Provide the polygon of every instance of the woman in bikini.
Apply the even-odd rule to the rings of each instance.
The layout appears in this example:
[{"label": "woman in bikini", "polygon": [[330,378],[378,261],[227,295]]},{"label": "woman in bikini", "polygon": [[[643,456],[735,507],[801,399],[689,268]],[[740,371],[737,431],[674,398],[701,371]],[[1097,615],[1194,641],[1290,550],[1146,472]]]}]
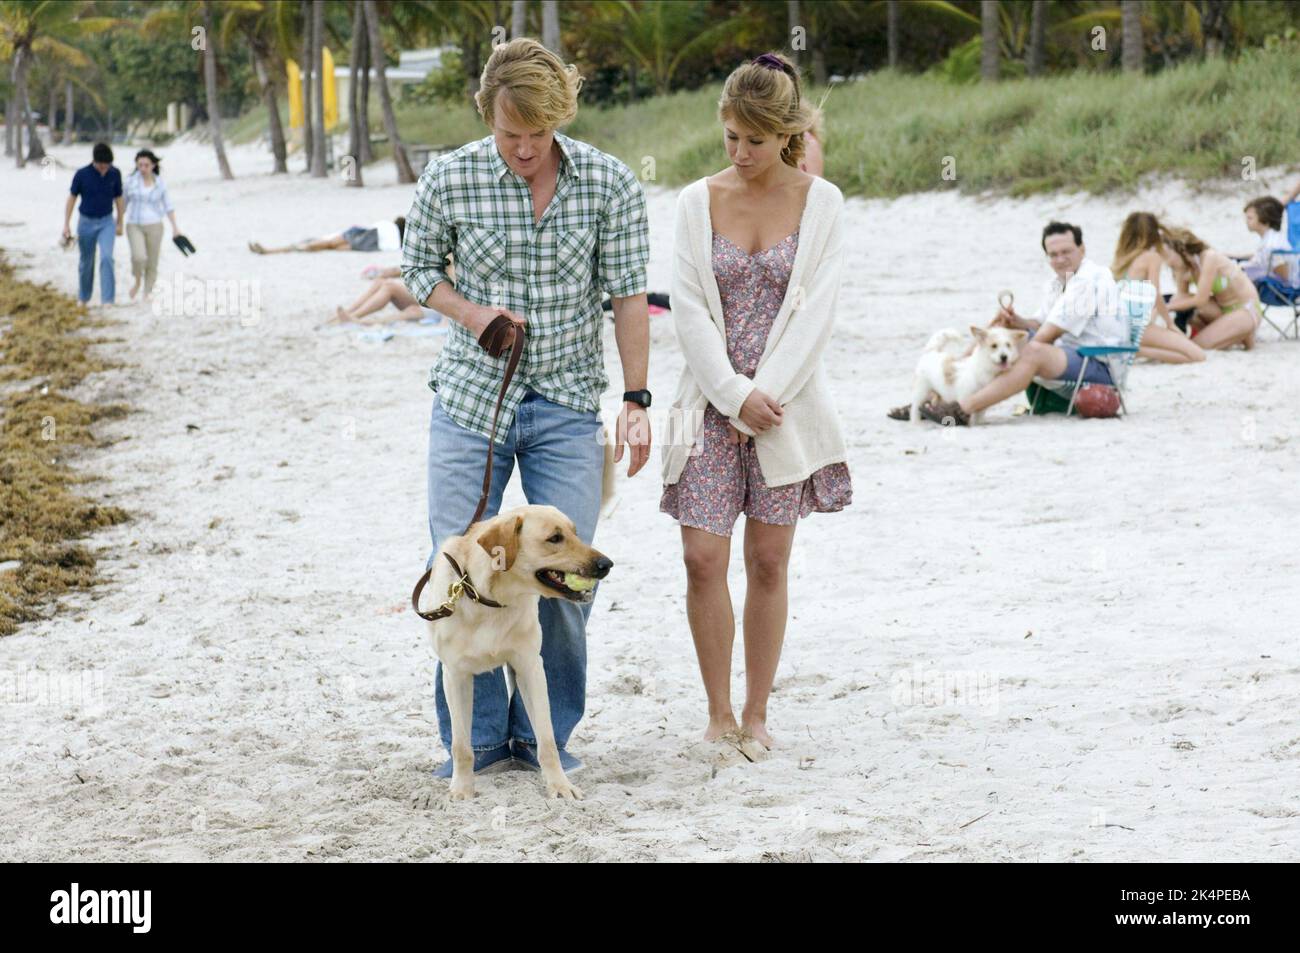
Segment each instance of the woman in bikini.
[{"label": "woman in bikini", "polygon": [[[840,427],[819,360],[831,332],[843,250],[840,226],[841,193],[834,185],[798,170],[804,154],[803,134],[814,124],[815,110],[801,99],[797,69],[783,56],[769,52],[732,72],[725,84],[718,110],[729,167],[686,187],[679,199],[672,310],[686,363],[672,410],[693,423],[681,440],[664,439],[664,487],[659,508],[679,521],[687,579],[686,608],[709,706],[705,739],[731,742],[750,758],[773,743],[767,728],[767,706],[782,648],[788,611],[787,568],[797,522],[809,513],[841,510],[851,502],[851,485]],[[734,523],[742,512],[747,516],[743,549],[747,583],[743,619],[746,696],[739,723],[732,708],[730,681],[735,622],[727,579]]]},{"label": "woman in bikini", "polygon": [[[1167,305],[1169,310],[1196,308],[1192,326],[1198,329],[1195,342],[1205,350],[1226,349],[1240,344],[1247,349],[1253,348],[1261,317],[1261,307],[1256,288],[1237,263],[1222,253],[1209,247],[1188,229],[1161,227],[1162,258],[1169,264],[1177,282],[1177,292]],[[1194,282],[1196,291],[1189,290]]]},{"label": "woman in bikini", "polygon": [[[1112,266],[1112,273],[1117,282],[1150,283],[1155,289],[1155,315],[1144,331],[1140,343],[1139,356],[1166,363],[1180,363],[1199,362],[1205,359],[1205,352],[1178,328],[1160,293],[1160,274],[1164,261],[1159,222],[1152,213],[1134,212],[1123,223]],[[1164,326],[1156,324],[1157,316]]]}]

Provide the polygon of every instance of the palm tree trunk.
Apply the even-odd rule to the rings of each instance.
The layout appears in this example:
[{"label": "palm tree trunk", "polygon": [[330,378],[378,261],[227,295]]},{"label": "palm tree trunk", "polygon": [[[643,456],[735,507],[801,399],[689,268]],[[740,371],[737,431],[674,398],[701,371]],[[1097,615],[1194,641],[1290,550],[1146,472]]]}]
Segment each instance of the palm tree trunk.
[{"label": "palm tree trunk", "polygon": [[1201,18],[1205,57],[1217,57],[1222,53],[1224,44],[1224,29],[1226,25],[1226,19],[1225,0],[1205,0],[1197,5],[1202,7]]},{"label": "palm tree trunk", "polygon": [[211,0],[203,0],[203,14],[206,36],[206,44],[203,54],[206,95],[210,129],[222,179],[230,180],[234,178],[225,153],[220,120],[215,51],[217,33],[215,26]]},{"label": "palm tree trunk", "polygon": [[[795,28],[801,25],[801,21],[800,0],[787,0],[787,8],[788,36],[792,36]],[[799,51],[794,49],[791,43],[789,57],[797,68],[800,63]]]},{"label": "palm tree trunk", "polygon": [[27,161],[41,161],[46,154],[39,136],[35,119],[31,106],[30,90],[25,90],[24,102],[26,123],[28,130],[29,150],[27,156]]},{"label": "palm tree trunk", "polygon": [[1046,24],[1047,4],[1042,0],[1034,0],[1032,8],[1030,32],[1026,71],[1029,76],[1038,76],[1043,72],[1045,57]]},{"label": "palm tree trunk", "polygon": [[408,184],[417,181],[411,167],[400,137],[389,91],[386,83],[385,56],[378,12],[374,0],[363,0],[369,35],[369,45],[373,59],[385,129],[392,149],[399,183]]},{"label": "palm tree trunk", "polygon": [[887,35],[888,65],[892,70],[898,67],[899,54],[898,43],[898,30],[899,4],[898,0],[887,0]]},{"label": "palm tree trunk", "polygon": [[9,95],[5,101],[5,133],[4,152],[5,156],[11,156],[13,153],[13,135],[14,115],[13,111],[14,95]]},{"label": "palm tree trunk", "polygon": [[999,54],[1000,28],[998,4],[995,0],[981,0],[981,80],[987,82],[997,80],[999,73]]},{"label": "palm tree trunk", "polygon": [[50,78],[47,94],[47,123],[51,147],[58,142],[57,132],[58,86],[56,78]]},{"label": "palm tree trunk", "polygon": [[11,117],[7,122],[7,129],[13,129],[13,152],[16,168],[23,168],[26,162],[23,146],[22,123],[22,109],[25,102],[26,68],[26,50],[20,47],[15,50],[12,72],[13,92],[10,105]]},{"label": "palm tree trunk", "polygon": [[511,28],[510,37],[513,39],[526,35],[526,19],[527,7],[526,0],[512,0],[512,7]]},{"label": "palm tree trunk", "polygon": [[466,74],[468,92],[472,102],[473,98],[480,88],[481,74],[481,60],[478,34],[476,30],[472,30],[462,35],[460,44],[462,64]]},{"label": "palm tree trunk", "polygon": [[1140,3],[1135,0],[1124,0],[1121,4],[1122,12],[1122,67],[1127,72],[1141,72],[1143,68],[1144,50]]},{"label": "palm tree trunk", "polygon": [[360,158],[362,150],[361,143],[362,134],[359,103],[359,71],[365,32],[364,14],[360,2],[354,4],[352,30],[349,57],[349,151],[353,164],[348,173],[345,184],[350,187],[360,187],[364,186]]},{"label": "palm tree trunk", "polygon": [[311,0],[301,0],[302,37],[300,63],[302,114],[300,118],[303,126],[303,156],[306,163],[305,171],[309,171],[313,154],[312,97],[311,67],[312,63],[312,29]]},{"label": "palm tree trunk", "polygon": [[326,137],[324,117],[324,67],[323,56],[324,22],[324,0],[312,0],[312,36],[313,106],[311,117],[313,140],[310,173],[312,177],[326,177]]},{"label": "palm tree trunk", "polygon": [[278,99],[271,69],[267,64],[267,51],[256,37],[245,34],[254,60],[256,74],[262,91],[264,104],[268,115],[269,133],[274,160],[273,174],[287,174],[287,150],[283,127],[278,108]]},{"label": "palm tree trunk", "polygon": [[542,21],[543,45],[562,59],[564,55],[562,47],[558,5],[557,0],[542,0]]},{"label": "palm tree trunk", "polygon": [[368,32],[365,26],[363,0],[355,0],[359,13],[362,18],[362,31],[360,43],[360,82],[358,103],[360,130],[360,166],[368,165],[374,161],[369,123],[370,81],[371,58]]},{"label": "palm tree trunk", "polygon": [[72,82],[69,80],[65,82],[65,110],[63,140],[63,144],[69,145],[73,142],[74,121],[74,99]]}]

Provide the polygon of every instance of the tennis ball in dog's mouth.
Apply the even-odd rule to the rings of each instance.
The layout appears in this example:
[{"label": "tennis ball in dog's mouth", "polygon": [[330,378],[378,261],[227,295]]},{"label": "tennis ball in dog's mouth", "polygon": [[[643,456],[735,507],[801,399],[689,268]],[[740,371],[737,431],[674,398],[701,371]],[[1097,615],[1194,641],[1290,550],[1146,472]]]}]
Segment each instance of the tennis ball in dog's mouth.
[{"label": "tennis ball in dog's mouth", "polygon": [[593,590],[597,582],[596,579],[571,572],[566,572],[564,578],[564,585],[568,588],[575,591],[588,591]]}]

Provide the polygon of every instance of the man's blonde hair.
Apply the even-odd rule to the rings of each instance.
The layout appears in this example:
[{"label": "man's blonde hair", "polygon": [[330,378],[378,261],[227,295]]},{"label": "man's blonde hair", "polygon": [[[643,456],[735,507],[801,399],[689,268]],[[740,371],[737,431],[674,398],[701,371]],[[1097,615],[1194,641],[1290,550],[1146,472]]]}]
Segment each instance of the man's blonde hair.
[{"label": "man's blonde hair", "polygon": [[500,94],[505,93],[509,103],[509,109],[527,128],[551,130],[568,124],[576,117],[578,94],[584,81],[575,65],[563,63],[559,57],[533,38],[520,37],[494,47],[482,72],[480,89],[474,96],[480,114],[489,128],[494,125],[495,111]]}]

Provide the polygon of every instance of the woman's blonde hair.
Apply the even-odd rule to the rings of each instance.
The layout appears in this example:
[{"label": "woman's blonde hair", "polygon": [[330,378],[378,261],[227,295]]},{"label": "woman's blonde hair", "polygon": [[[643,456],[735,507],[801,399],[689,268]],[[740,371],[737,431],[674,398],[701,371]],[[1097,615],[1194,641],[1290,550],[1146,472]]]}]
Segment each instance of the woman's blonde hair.
[{"label": "woman's blonde hair", "polygon": [[1163,243],[1171,248],[1184,265],[1185,270],[1195,273],[1197,269],[1197,264],[1193,259],[1203,253],[1209,247],[1187,228],[1161,226],[1160,232]]},{"label": "woman's blonde hair", "polygon": [[790,60],[781,53],[768,52],[735,69],[726,79],[718,106],[719,121],[733,120],[746,128],[763,135],[790,136],[789,144],[781,153],[784,163],[797,168],[806,151],[805,133],[810,132],[824,144],[821,111],[803,100],[798,70]]},{"label": "woman's blonde hair", "polygon": [[1135,259],[1147,251],[1153,249],[1160,251],[1163,244],[1161,238],[1161,226],[1155,214],[1144,212],[1133,212],[1124,220],[1116,249],[1112,269],[1113,276],[1118,279],[1125,275]]},{"label": "woman's blonde hair", "polygon": [[569,123],[577,116],[577,96],[584,81],[575,65],[563,63],[559,57],[533,38],[520,37],[494,47],[482,72],[480,89],[475,95],[476,106],[486,124],[492,128],[499,95],[506,92],[510,110],[527,128],[551,130]]}]

